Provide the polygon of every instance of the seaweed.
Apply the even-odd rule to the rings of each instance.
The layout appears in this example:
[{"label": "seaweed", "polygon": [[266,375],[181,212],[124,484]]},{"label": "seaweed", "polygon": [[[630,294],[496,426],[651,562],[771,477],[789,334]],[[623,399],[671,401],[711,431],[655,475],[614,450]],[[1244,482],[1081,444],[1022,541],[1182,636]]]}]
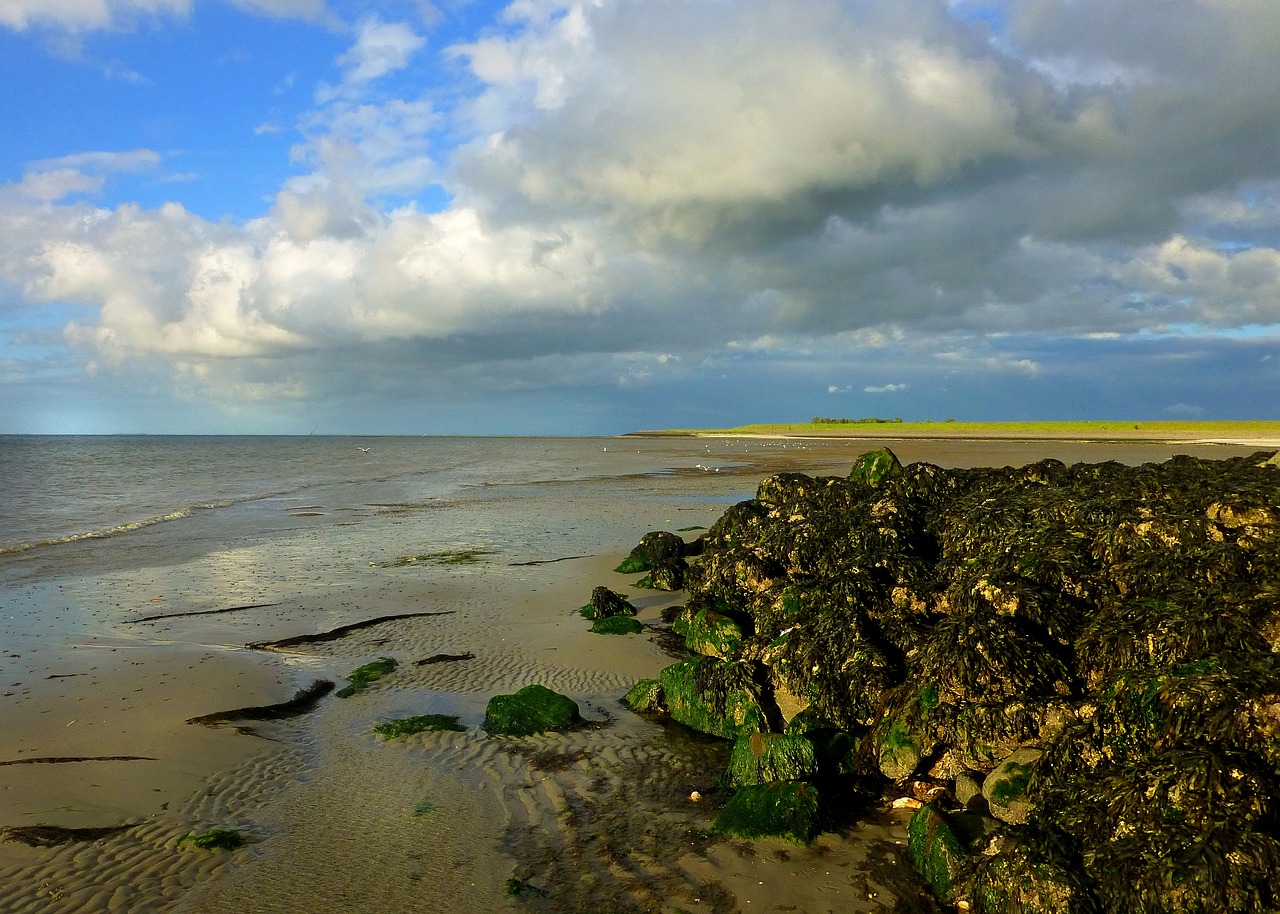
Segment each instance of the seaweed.
[{"label": "seaweed", "polygon": [[307,687],[300,690],[288,701],[270,705],[248,707],[207,714],[187,719],[186,723],[191,724],[213,725],[240,720],[277,720],[293,718],[308,713],[314,709],[324,697],[334,690],[335,684],[328,680],[317,680]]},{"label": "seaweed", "polygon": [[71,843],[90,842],[116,836],[138,827],[142,823],[129,823],[114,826],[74,828],[43,824],[24,826],[11,826],[0,829],[0,841],[25,844],[32,847],[54,847]]},{"label": "seaweed", "polygon": [[460,717],[451,715],[427,714],[391,720],[374,725],[373,729],[376,733],[389,739],[424,732],[437,732],[442,731],[465,732],[467,728],[459,723]]},{"label": "seaweed", "polygon": [[365,689],[369,684],[390,674],[398,667],[398,663],[393,657],[383,657],[358,667],[347,675],[348,685],[336,692],[338,698],[347,698]]},{"label": "seaweed", "polygon": [[538,684],[531,684],[512,694],[493,696],[488,702],[483,727],[490,735],[522,737],[554,730],[566,730],[580,725],[582,721],[577,704],[567,697]]},{"label": "seaweed", "polygon": [[599,634],[626,635],[642,633],[645,626],[630,616],[618,615],[604,618],[596,619],[591,628],[591,632]]},{"label": "seaweed", "polygon": [[809,844],[818,833],[821,826],[819,789],[803,780],[745,786],[737,790],[715,818],[714,828],[717,832],[743,838],[777,837],[800,844]]},{"label": "seaweed", "polygon": [[439,612],[421,612],[390,615],[343,625],[324,632],[287,638],[269,642],[255,642],[245,645],[249,649],[256,649],[277,651],[309,644],[331,642],[342,638],[354,632],[386,623],[408,619],[452,615],[454,610]]}]

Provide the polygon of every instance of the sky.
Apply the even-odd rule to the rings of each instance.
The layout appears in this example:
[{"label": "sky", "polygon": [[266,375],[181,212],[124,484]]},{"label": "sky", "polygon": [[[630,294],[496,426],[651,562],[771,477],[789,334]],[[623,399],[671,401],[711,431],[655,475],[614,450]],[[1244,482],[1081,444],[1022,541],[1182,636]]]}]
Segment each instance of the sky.
[{"label": "sky", "polygon": [[1251,0],[74,0],[0,1],[0,433],[588,434],[846,417],[989,421],[1047,419],[1280,419],[1280,3]]}]

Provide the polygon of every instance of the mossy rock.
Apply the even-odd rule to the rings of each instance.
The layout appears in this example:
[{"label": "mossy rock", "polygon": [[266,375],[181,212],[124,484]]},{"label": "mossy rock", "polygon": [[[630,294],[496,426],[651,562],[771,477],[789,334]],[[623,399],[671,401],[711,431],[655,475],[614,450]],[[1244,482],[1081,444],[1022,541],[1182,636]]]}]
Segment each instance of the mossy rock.
[{"label": "mossy rock", "polygon": [[644,632],[644,625],[632,617],[623,615],[618,615],[595,620],[590,630],[593,634],[629,635]]},{"label": "mossy rock", "polygon": [[666,703],[672,719],[691,728],[710,735],[733,739],[740,735],[767,730],[766,717],[757,699],[745,685],[744,678],[737,664],[728,664],[709,658],[697,658],[665,667],[660,679]]},{"label": "mossy rock", "polygon": [[390,674],[398,667],[398,662],[392,657],[383,657],[375,661],[360,666],[347,675],[349,685],[339,690],[335,694],[340,698],[349,697],[366,688],[369,684]]},{"label": "mossy rock", "polygon": [[945,815],[935,805],[927,804],[916,811],[908,825],[908,858],[938,899],[945,903],[951,903],[958,881],[958,875],[967,856],[962,843]]},{"label": "mossy rock", "polygon": [[681,590],[685,585],[687,563],[682,559],[662,563],[653,567],[647,578],[652,589],[670,592]]},{"label": "mossy rock", "polygon": [[801,780],[745,786],[736,791],[717,816],[713,826],[717,832],[747,839],[775,837],[801,844],[809,844],[820,830],[820,793],[814,785]]},{"label": "mossy rock", "polygon": [[733,657],[739,650],[744,639],[743,627],[734,619],[711,610],[702,609],[689,622],[684,631],[685,645],[689,650],[701,655],[727,660]]},{"label": "mossy rock", "polygon": [[901,471],[903,467],[896,455],[889,448],[882,448],[863,453],[855,462],[848,477],[852,481],[862,482],[873,487],[878,487],[885,480]]},{"label": "mossy rock", "polygon": [[178,849],[210,850],[234,850],[244,846],[249,842],[239,831],[224,829],[212,829],[203,833],[197,834],[192,833],[183,836],[178,842]]},{"label": "mossy rock", "polygon": [[488,702],[483,728],[491,735],[523,737],[544,732],[570,729],[582,723],[578,706],[573,700],[541,685],[534,684],[525,687],[513,694],[495,695]]},{"label": "mossy rock", "polygon": [[755,784],[810,779],[817,773],[814,743],[804,736],[799,736],[768,733],[753,733],[739,737],[735,742],[726,776],[728,786],[735,788]]},{"label": "mossy rock", "polygon": [[982,792],[994,817],[1008,824],[1019,825],[1026,823],[1033,807],[1026,792],[1036,765],[1043,753],[1037,749],[1025,748],[1017,751],[999,764],[983,781]]},{"label": "mossy rock", "polygon": [[990,840],[987,851],[977,857],[958,894],[968,900],[973,914],[1101,914],[1102,908],[1092,890],[1087,876],[1064,854],[1060,840],[1029,829],[1016,829],[999,833]]},{"label": "mossy rock", "polygon": [[584,618],[596,620],[622,615],[633,616],[637,613],[635,607],[620,594],[603,586],[598,586],[593,589],[590,600],[581,610],[581,614]]},{"label": "mossy rock", "polygon": [[427,714],[395,719],[374,725],[374,731],[380,735],[391,739],[423,732],[449,731],[456,732],[464,732],[467,728],[461,724],[458,716],[434,714]]},{"label": "mossy rock", "polygon": [[917,770],[923,758],[922,746],[905,720],[900,719],[894,722],[889,728],[880,744],[878,762],[880,772],[892,781],[901,781],[911,776]]},{"label": "mossy rock", "polygon": [[670,563],[683,563],[683,557],[688,553],[688,548],[681,536],[663,531],[653,531],[645,535],[639,543],[615,570],[620,573],[629,574],[641,571],[648,571]]},{"label": "mossy rock", "polygon": [[631,710],[638,713],[656,713],[665,711],[665,706],[663,690],[660,681],[653,679],[644,679],[635,684],[622,699],[622,703]]}]

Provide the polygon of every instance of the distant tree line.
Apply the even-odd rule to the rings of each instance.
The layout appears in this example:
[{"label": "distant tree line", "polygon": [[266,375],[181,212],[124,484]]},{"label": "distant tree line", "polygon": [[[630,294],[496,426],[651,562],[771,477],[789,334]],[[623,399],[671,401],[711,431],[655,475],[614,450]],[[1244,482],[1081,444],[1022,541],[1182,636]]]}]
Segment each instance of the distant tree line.
[{"label": "distant tree line", "polygon": [[899,416],[891,419],[884,419],[876,417],[870,417],[858,419],[846,418],[815,417],[810,421],[814,424],[881,424],[902,423],[903,421]]}]

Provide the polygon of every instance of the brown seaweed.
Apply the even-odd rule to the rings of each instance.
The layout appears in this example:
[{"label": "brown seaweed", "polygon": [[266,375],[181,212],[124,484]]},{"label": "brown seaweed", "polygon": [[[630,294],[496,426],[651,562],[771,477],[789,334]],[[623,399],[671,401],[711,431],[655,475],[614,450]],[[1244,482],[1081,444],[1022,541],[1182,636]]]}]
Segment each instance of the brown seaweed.
[{"label": "brown seaweed", "polygon": [[116,836],[137,827],[142,823],[130,823],[121,825],[92,828],[71,828],[43,824],[27,826],[14,826],[0,829],[0,841],[25,844],[32,847],[55,847],[71,843],[88,842]]},{"label": "brown seaweed", "polygon": [[180,618],[222,614],[255,609],[276,607],[284,604],[278,603],[266,603],[264,604],[252,604],[211,610],[160,614],[139,618],[122,620],[126,623],[143,623],[175,618]]},{"label": "brown seaweed", "polygon": [[194,724],[213,725],[242,720],[279,720],[293,718],[310,712],[318,705],[321,699],[334,690],[335,683],[328,680],[317,680],[306,688],[300,690],[288,701],[270,705],[248,707],[207,714],[188,719],[185,723]]},{"label": "brown seaweed", "polygon": [[246,645],[247,649],[268,650],[281,650],[303,645],[336,641],[356,631],[387,623],[406,619],[450,615],[453,611],[425,612],[389,615],[344,625],[321,633],[296,636],[269,642],[254,642]]},{"label": "brown seaweed", "polygon": [[461,654],[456,654],[439,653],[423,659],[414,662],[414,666],[419,666],[430,665],[439,663],[467,661],[475,658],[475,654],[469,652]]},{"label": "brown seaweed", "polygon": [[59,764],[93,762],[141,761],[157,761],[158,759],[152,757],[132,756],[95,756],[93,757],[38,757],[0,761],[0,766],[7,766],[37,764]]}]

